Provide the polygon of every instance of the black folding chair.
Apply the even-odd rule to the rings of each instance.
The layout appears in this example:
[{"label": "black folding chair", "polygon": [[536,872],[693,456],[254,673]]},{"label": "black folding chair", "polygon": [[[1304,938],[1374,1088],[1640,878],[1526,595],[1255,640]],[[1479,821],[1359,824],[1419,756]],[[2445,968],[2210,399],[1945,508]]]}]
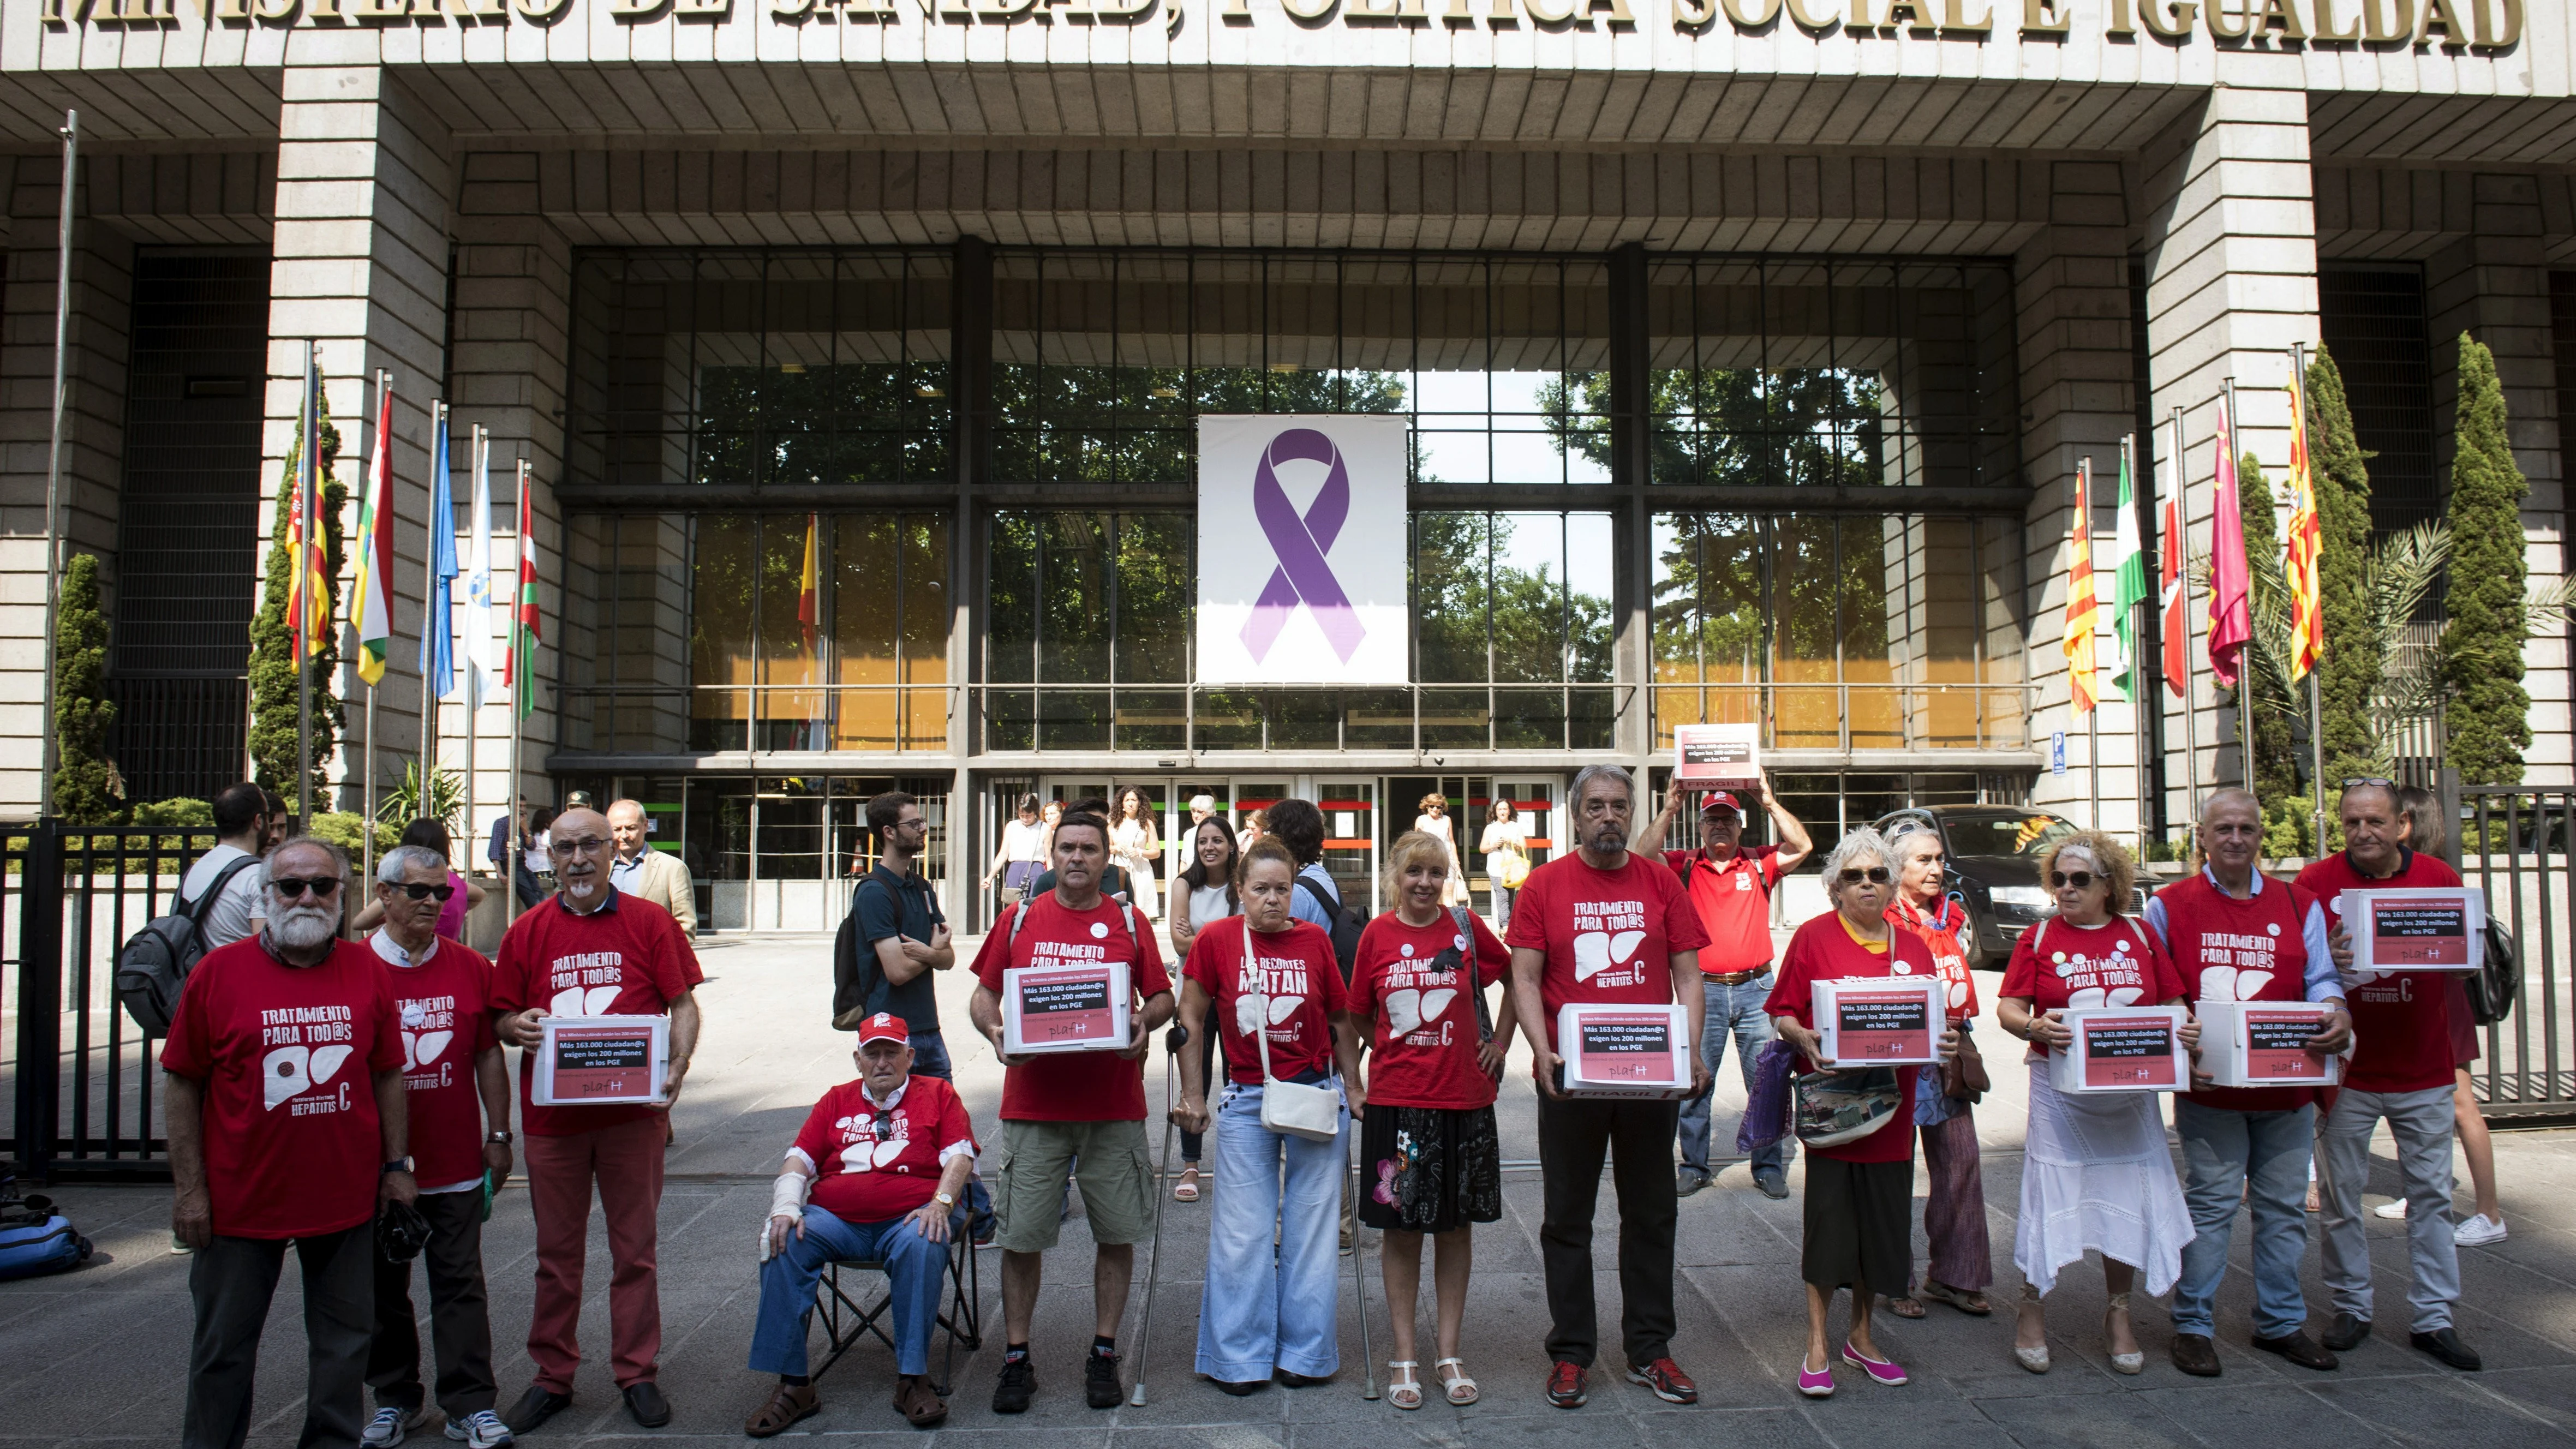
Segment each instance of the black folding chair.
[{"label": "black folding chair", "polygon": [[[890,1282],[871,1306],[863,1308],[844,1289],[839,1276],[842,1269],[883,1274],[886,1266],[882,1259],[848,1259],[831,1262],[818,1286],[816,1302],[830,1351],[809,1371],[816,1381],[865,1336],[872,1335],[891,1352],[896,1346],[883,1320],[890,1312],[892,1295]],[[953,1215],[945,1269],[949,1287],[948,1306],[936,1316],[936,1327],[947,1335],[939,1374],[932,1382],[933,1391],[944,1399],[950,1395],[956,1353],[961,1346],[970,1354],[980,1348],[980,1265],[961,1211]]]}]

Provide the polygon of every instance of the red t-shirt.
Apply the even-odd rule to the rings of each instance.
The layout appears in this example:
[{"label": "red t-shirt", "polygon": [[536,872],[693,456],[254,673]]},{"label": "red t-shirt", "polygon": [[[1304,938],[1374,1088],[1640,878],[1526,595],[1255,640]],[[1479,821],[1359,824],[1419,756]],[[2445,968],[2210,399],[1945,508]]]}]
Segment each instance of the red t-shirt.
[{"label": "red t-shirt", "polygon": [[1955,1023],[1974,1017],[1979,1009],[1973,976],[1965,957],[1961,934],[1970,924],[1956,906],[1946,901],[1938,917],[1900,899],[1890,904],[1885,918],[1924,942],[1944,983],[1948,1019]]},{"label": "red t-shirt", "polygon": [[[2299,886],[2267,879],[2253,896],[2240,901],[2212,883],[2207,874],[2199,872],[2159,889],[2169,954],[2189,1003],[2211,1000],[2305,1001],[2308,958],[2303,931],[2313,897]],[[2216,1087],[2185,1093],[2198,1105],[2240,1111],[2294,1111],[2317,1100],[2313,1089],[2302,1087],[2236,1088]]]},{"label": "red t-shirt", "polygon": [[[1132,1018],[1146,1000],[1172,990],[1149,919],[1136,915],[1132,938],[1127,923],[1131,913],[1106,895],[1090,911],[1072,911],[1049,891],[1004,913],[987,936],[972,968],[982,985],[998,993],[1003,987],[1003,971],[1038,965],[1125,963],[1129,966]],[[1057,1121],[1140,1121],[1146,1116],[1142,1061],[1125,1059],[1112,1050],[1040,1054],[1024,1064],[1006,1067],[1000,1114],[1004,1120]],[[1013,942],[1013,927],[1022,911],[1029,919]]]},{"label": "red t-shirt", "polygon": [[1769,923],[1770,892],[1781,878],[1777,846],[1742,847],[1723,865],[1711,863],[1705,851],[1664,851],[1662,860],[1685,884],[1685,891],[1711,943],[1699,955],[1703,975],[1730,975],[1767,967],[1775,957]]},{"label": "red t-shirt", "polygon": [[[506,932],[495,963],[491,1007],[497,1013],[538,1008],[548,1015],[659,1015],[703,978],[693,951],[667,910],[613,890],[606,905],[586,916],[570,912],[559,893],[523,914]],[[520,1090],[523,1131],[536,1136],[572,1135],[622,1124],[664,1110],[647,1104],[539,1107],[533,1103],[534,1064],[527,1051],[521,1053]]]},{"label": "red t-shirt", "polygon": [[1555,1050],[1557,1013],[1567,1001],[1665,1005],[1674,1001],[1670,955],[1708,946],[1707,932],[1673,872],[1657,861],[1631,852],[1617,871],[1596,870],[1577,853],[1568,853],[1531,870],[1515,902],[1506,942],[1512,947],[1542,950],[1547,957],[1541,978],[1541,1003],[1550,1050]]},{"label": "red t-shirt", "polygon": [[1460,944],[1454,916],[1445,909],[1431,926],[1416,928],[1390,911],[1370,923],[1357,946],[1349,1009],[1373,1022],[1366,1095],[1370,1104],[1468,1111],[1493,1104],[1497,1085],[1477,1064],[1481,1041],[1475,1002],[1465,996],[1504,978],[1510,954],[1479,917],[1469,913],[1470,935],[1461,953],[1471,953],[1476,966],[1474,986],[1467,984],[1464,958],[1446,969],[1433,969],[1432,961]]},{"label": "red t-shirt", "polygon": [[[409,1150],[415,1161],[415,1180],[426,1191],[479,1181],[484,1172],[481,1147],[486,1130],[475,1068],[482,1054],[497,1044],[489,1005],[493,971],[490,961],[456,940],[439,938],[427,962],[417,966],[395,964],[370,940],[369,951],[383,961],[394,999],[404,1060]],[[507,1130],[507,1122],[495,1122],[488,1130]]]},{"label": "red t-shirt", "polygon": [[1246,926],[1241,918],[1230,918],[1198,934],[1184,965],[1183,977],[1200,985],[1212,999],[1215,1020],[1232,1038],[1225,1051],[1229,1080],[1245,1086],[1263,1083],[1262,1047],[1254,1032],[1262,1024],[1263,991],[1267,991],[1267,1050],[1271,1076],[1285,1081],[1307,1072],[1333,1071],[1332,1018],[1350,1009],[1328,932],[1307,922],[1293,921],[1281,933],[1250,932],[1252,951],[1264,976],[1256,984],[1246,967]]},{"label": "red t-shirt", "polygon": [[[2025,932],[2016,944],[1998,995],[2032,1001],[2034,1012],[2084,1008],[2163,1004],[2183,995],[2184,985],[2154,935],[2133,919],[2117,915],[2100,927],[2086,929],[2052,916]],[[2044,1056],[2050,1049],[2033,1042],[2032,1050]]]},{"label": "red t-shirt", "polygon": [[403,1049],[387,975],[370,947],[342,940],[321,964],[291,968],[270,955],[259,936],[209,951],[191,974],[161,1054],[164,1069],[203,1083],[202,1139],[214,1233],[232,1237],[286,1239],[340,1232],[373,1218],[385,1154],[371,1074],[396,1070],[403,1065]]},{"label": "red t-shirt", "polygon": [[961,1153],[971,1157],[978,1152],[966,1108],[948,1082],[916,1073],[908,1077],[891,1107],[881,1110],[867,1097],[863,1080],[852,1080],[829,1089],[810,1113],[791,1151],[817,1174],[809,1201],[847,1223],[887,1222],[931,1202],[947,1161]]},{"label": "red t-shirt", "polygon": [[[1790,1017],[1814,1031],[1812,983],[1821,980],[1934,974],[1937,969],[1928,947],[1910,931],[1891,927],[1886,950],[1872,950],[1855,940],[1839,912],[1829,911],[1800,925],[1782,955],[1773,990],[1763,1009],[1774,1018]],[[1890,1162],[1911,1160],[1914,1137],[1914,1102],[1919,1066],[1897,1067],[1901,1096],[1897,1111],[1880,1128],[1859,1139],[1834,1146],[1808,1148],[1818,1156],[1850,1162]]]},{"label": "red t-shirt", "polygon": [[[2451,972],[2387,972],[2347,989],[2346,998],[2354,1023],[2355,1042],[2342,1085],[2356,1090],[2389,1093],[2451,1088],[2457,1078],[2449,1018]],[[2337,853],[2306,867],[2295,881],[2325,908],[2330,929],[2341,923],[2341,891],[2348,889],[2440,888],[2461,886],[2460,876],[2442,859],[2404,850],[2397,875],[2368,879],[2350,864],[2348,853]]]}]

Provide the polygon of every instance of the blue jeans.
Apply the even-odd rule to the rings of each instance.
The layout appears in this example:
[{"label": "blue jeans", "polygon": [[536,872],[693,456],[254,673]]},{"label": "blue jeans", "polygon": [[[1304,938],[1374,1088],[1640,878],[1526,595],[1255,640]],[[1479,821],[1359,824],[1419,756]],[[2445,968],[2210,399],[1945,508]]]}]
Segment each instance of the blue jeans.
[{"label": "blue jeans", "polygon": [[[1681,1103],[1677,1125],[1683,1165],[1704,1175],[1709,1172],[1711,1145],[1711,1114],[1716,1078],[1730,1033],[1735,1041],[1740,1071],[1749,1091],[1754,1079],[1755,1061],[1762,1047],[1775,1039],[1775,1027],[1763,1005],[1773,989],[1774,975],[1767,967],[1762,976],[1730,987],[1704,979],[1704,1015],[1696,1049],[1711,1075],[1710,1090]],[[1750,1165],[1755,1173],[1784,1170],[1792,1149],[1790,1137],[1784,1136],[1777,1142],[1754,1152]]]},{"label": "blue jeans", "polygon": [[929,1341],[938,1310],[948,1248],[925,1239],[908,1215],[882,1223],[849,1223],[818,1207],[805,1208],[802,1237],[791,1234],[782,1251],[761,1265],[761,1292],[748,1366],[754,1372],[800,1376],[808,1373],[807,1326],[825,1268],[832,1261],[883,1258],[892,1292],[891,1314],[899,1375],[927,1374]]},{"label": "blue jeans", "polygon": [[[952,1062],[940,1030],[933,1029],[911,1033],[907,1041],[914,1054],[912,1073],[939,1079],[953,1085]],[[971,1170],[963,1194],[962,1206],[969,1215],[969,1221],[979,1230],[992,1221],[993,1217],[989,1193],[977,1172]]]},{"label": "blue jeans", "polygon": [[1338,1225],[1350,1127],[1346,1106],[1336,1140],[1321,1142],[1270,1132],[1259,1121],[1264,1087],[1228,1084],[1214,1116],[1216,1180],[1195,1370],[1223,1382],[1267,1381],[1276,1369],[1320,1378],[1337,1370]]},{"label": "blue jeans", "polygon": [[1507,933],[1513,908],[1516,902],[1517,888],[1496,884],[1492,888],[1494,911],[1494,928],[1498,937]]},{"label": "blue jeans", "polygon": [[2288,1111],[2245,1112],[2207,1106],[2177,1095],[2173,1112],[2186,1159],[2185,1198],[2197,1232],[2181,1253],[2181,1273],[2173,1293],[2171,1315],[2176,1333],[2213,1334],[2213,1303],[2228,1266],[2230,1241],[2241,1194],[2252,1215],[2251,1253],[2255,1294],[2254,1325],[2257,1336],[2276,1339],[2303,1330],[2306,1313],[2300,1273],[2307,1235],[2304,1195],[2312,1145],[2314,1106]]}]

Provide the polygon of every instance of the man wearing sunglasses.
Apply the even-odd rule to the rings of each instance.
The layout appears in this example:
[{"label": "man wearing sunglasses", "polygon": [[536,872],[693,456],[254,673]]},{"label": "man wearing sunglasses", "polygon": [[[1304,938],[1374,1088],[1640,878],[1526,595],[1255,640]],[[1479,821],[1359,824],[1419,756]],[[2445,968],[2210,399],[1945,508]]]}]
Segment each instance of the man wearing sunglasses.
[{"label": "man wearing sunglasses", "polygon": [[[418,845],[391,850],[379,865],[375,893],[385,922],[368,940],[392,984],[402,1041],[411,1151],[421,1191],[417,1205],[431,1231],[421,1253],[429,1286],[438,1396],[451,1438],[484,1449],[513,1442],[498,1415],[480,1234],[488,1193],[509,1177],[513,1164],[507,1072],[489,1013],[493,967],[477,952],[435,930],[440,913],[455,890],[443,854]],[[375,1331],[367,1370],[378,1408],[360,1442],[365,1449],[396,1445],[427,1420],[427,1404],[413,1303],[411,1262],[379,1259],[375,1269]]]},{"label": "man wearing sunglasses", "polygon": [[[2181,1253],[2181,1273],[2172,1298],[2172,1361],[2183,1373],[2212,1378],[2223,1372],[2213,1341],[2215,1298],[2227,1270],[2233,1226],[2240,1202],[2251,1208],[2255,1347],[2310,1370],[2335,1370],[2338,1358],[2308,1335],[2300,1272],[2307,1239],[2304,1196],[2312,1145],[2316,1093],[2301,1087],[2225,1088],[2201,1085],[2174,1100],[2174,1119],[2185,1153],[2184,1191],[2196,1234]],[[2186,1001],[2309,1001],[2332,1008],[2305,1046],[2318,1058],[2341,1052],[2353,1038],[2343,990],[2327,950],[2326,914],[2306,887],[2267,880],[2257,868],[2263,823],[2255,795],[2223,789],[2207,797],[2199,822],[2199,841],[2208,861],[2202,872],[2157,891],[2143,914],[2184,981]]]}]

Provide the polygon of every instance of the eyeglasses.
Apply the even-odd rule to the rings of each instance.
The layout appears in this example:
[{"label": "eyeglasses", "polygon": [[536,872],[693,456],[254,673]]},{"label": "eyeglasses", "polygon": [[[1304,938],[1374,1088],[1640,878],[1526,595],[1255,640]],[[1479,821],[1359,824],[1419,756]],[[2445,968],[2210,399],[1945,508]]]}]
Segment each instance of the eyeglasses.
[{"label": "eyeglasses", "polygon": [[2049,875],[2049,882],[2053,889],[2071,887],[2079,891],[2089,889],[2100,877],[2085,871],[2064,872],[2052,871]]},{"label": "eyeglasses", "polygon": [[1860,868],[1846,868],[1841,871],[1838,878],[1841,884],[1856,884],[1865,880],[1874,884],[1887,884],[1891,879],[1891,873],[1888,868],[1881,866],[1864,869]]},{"label": "eyeglasses", "polygon": [[570,840],[552,839],[549,844],[550,853],[557,855],[595,854],[608,849],[610,841],[594,836]]},{"label": "eyeglasses", "polygon": [[266,883],[282,900],[295,900],[309,894],[316,899],[325,899],[337,893],[343,883],[336,877],[297,878],[293,877],[273,877]]},{"label": "eyeglasses", "polygon": [[405,882],[394,884],[391,888],[403,891],[415,902],[432,897],[443,903],[451,898],[455,889],[451,884],[443,883],[433,885]]}]

